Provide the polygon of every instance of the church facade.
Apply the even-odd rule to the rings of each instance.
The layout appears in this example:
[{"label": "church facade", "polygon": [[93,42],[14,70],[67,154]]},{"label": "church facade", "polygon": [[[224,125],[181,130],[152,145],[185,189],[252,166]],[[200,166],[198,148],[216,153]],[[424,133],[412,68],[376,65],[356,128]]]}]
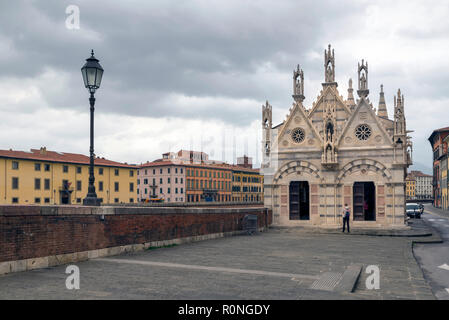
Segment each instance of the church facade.
[{"label": "church facade", "polygon": [[394,119],[389,119],[382,85],[377,111],[369,100],[368,73],[368,63],[363,60],[358,65],[357,94],[359,99],[354,98],[351,78],[346,99],[338,92],[338,85],[335,81],[335,54],[330,45],[324,53],[324,80],[320,94],[310,107],[304,106],[304,73],[299,66],[293,71],[293,103],[285,120],[277,126],[272,126],[272,108],[268,101],[262,106],[263,150],[264,198],[265,206],[272,209],[274,224],[288,226],[307,225],[325,227],[334,227],[342,224],[343,207],[347,204],[351,210],[351,224],[355,226],[379,228],[403,227],[405,223],[405,181],[407,169],[412,162],[412,143],[407,131],[404,113],[404,98],[399,89],[394,99]]}]

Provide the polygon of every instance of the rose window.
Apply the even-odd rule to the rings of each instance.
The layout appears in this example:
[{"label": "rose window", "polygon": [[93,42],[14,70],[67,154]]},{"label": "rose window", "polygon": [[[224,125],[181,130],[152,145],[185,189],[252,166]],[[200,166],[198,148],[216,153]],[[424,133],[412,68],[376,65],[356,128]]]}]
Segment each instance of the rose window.
[{"label": "rose window", "polygon": [[303,129],[299,128],[296,128],[292,131],[291,136],[292,138],[295,143],[299,143],[303,142],[305,138],[305,134]]},{"label": "rose window", "polygon": [[361,124],[356,128],[355,133],[356,137],[361,141],[368,140],[371,135],[371,129],[368,125],[364,124]]}]

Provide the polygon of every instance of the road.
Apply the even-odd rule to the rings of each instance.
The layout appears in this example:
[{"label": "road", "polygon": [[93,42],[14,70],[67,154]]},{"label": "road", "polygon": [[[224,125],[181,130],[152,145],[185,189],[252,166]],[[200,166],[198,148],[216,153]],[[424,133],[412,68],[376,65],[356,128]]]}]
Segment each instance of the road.
[{"label": "road", "polygon": [[424,221],[438,231],[444,242],[439,244],[416,244],[414,247],[414,253],[417,260],[424,272],[424,276],[431,286],[434,294],[437,299],[445,300],[449,300],[449,214],[434,208],[430,204],[426,204],[424,213],[422,217]]}]

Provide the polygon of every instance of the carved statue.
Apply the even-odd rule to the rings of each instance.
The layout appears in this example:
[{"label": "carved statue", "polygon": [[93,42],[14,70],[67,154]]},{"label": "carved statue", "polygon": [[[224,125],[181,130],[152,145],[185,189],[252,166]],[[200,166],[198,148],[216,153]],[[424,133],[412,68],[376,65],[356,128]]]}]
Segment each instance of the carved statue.
[{"label": "carved statue", "polygon": [[329,64],[327,69],[326,76],[326,82],[332,82],[332,69],[330,65]]},{"label": "carved statue", "polygon": [[365,75],[365,73],[362,73],[362,75],[360,81],[361,90],[366,90],[367,88],[367,81]]}]

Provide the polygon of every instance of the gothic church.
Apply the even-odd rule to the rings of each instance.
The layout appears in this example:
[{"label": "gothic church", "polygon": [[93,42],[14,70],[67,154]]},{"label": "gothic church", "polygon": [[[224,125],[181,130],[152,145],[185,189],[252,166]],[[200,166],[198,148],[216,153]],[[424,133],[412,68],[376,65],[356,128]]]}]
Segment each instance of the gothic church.
[{"label": "gothic church", "polygon": [[272,209],[275,224],[284,226],[307,225],[335,227],[342,224],[342,213],[345,203],[351,208],[351,224],[355,226],[378,228],[404,227],[405,223],[405,179],[407,168],[412,162],[412,143],[407,131],[404,113],[404,98],[399,89],[394,99],[394,119],[389,119],[382,85],[377,111],[369,100],[368,73],[368,63],[363,60],[358,64],[357,99],[354,99],[351,78],[346,100],[340,95],[335,77],[335,58],[334,51],[330,45],[324,53],[324,81],[321,92],[311,107],[304,106],[304,74],[299,65],[293,73],[293,104],[286,119],[277,126],[272,126],[272,106],[267,102],[262,107],[263,147],[264,200],[265,206]]}]

